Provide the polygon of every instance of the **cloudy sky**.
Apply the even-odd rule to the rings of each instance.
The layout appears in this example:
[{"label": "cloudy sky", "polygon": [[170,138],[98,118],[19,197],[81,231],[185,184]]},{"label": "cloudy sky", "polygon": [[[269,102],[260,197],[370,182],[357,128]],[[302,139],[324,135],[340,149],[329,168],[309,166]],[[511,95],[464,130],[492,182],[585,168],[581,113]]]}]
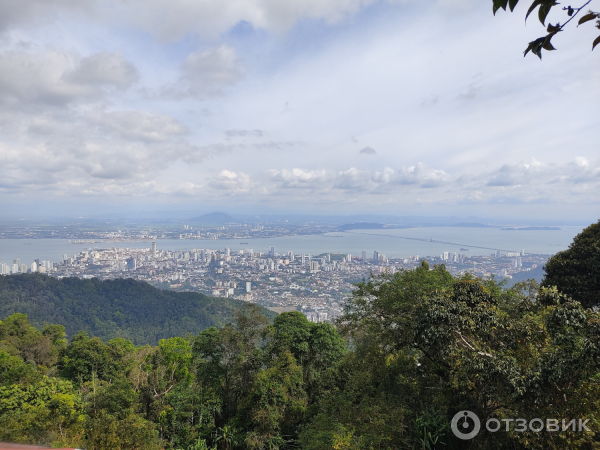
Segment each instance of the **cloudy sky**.
[{"label": "cloudy sky", "polygon": [[[493,17],[491,0],[30,0],[0,0],[0,207],[4,209],[72,208],[73,213],[101,208],[178,208],[235,212],[271,212],[441,214],[596,219],[600,211],[600,49],[589,51],[598,32],[592,25],[571,28],[553,39],[557,52],[544,52],[544,60],[522,54],[528,42],[545,34],[536,17],[524,25],[525,2],[512,15],[501,11]],[[564,21],[563,12],[557,9],[550,14],[551,22]]]}]

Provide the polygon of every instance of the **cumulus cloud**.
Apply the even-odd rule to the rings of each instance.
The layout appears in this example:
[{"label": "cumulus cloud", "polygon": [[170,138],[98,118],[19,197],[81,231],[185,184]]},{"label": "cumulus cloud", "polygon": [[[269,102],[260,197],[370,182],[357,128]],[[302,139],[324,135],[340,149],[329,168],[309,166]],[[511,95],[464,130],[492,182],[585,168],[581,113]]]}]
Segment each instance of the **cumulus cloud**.
[{"label": "cumulus cloud", "polygon": [[104,52],[88,57],[82,57],[76,53],[52,50],[40,52],[25,52],[12,50],[0,53],[0,99],[11,104],[40,104],[59,105],[101,98],[105,88],[127,88],[138,79],[138,73],[134,66],[120,55]]},{"label": "cumulus cloud", "polygon": [[80,59],[79,63],[73,70],[64,73],[62,77],[65,81],[83,85],[111,85],[124,90],[140,79],[137,69],[120,54],[103,51],[92,56]]},{"label": "cumulus cloud", "polygon": [[311,170],[306,170],[298,168],[295,168],[290,170],[286,169],[277,170],[273,169],[268,172],[271,180],[277,183],[280,187],[287,188],[308,188],[313,189],[318,188],[333,178],[333,175],[328,171],[323,169]]},{"label": "cumulus cloud", "polygon": [[221,170],[219,174],[210,181],[209,186],[223,195],[245,194],[249,192],[252,186],[250,176],[242,172],[236,172],[228,170]]},{"label": "cumulus cloud", "polygon": [[6,1],[0,2],[0,32],[12,28],[22,24],[27,23],[52,20],[59,13],[64,11],[69,12],[77,12],[86,10],[91,6],[91,2],[87,0],[21,0],[17,1]]},{"label": "cumulus cloud", "polygon": [[430,169],[425,164],[420,163],[414,166],[403,167],[394,173],[389,170],[382,175],[378,175],[382,181],[385,180],[389,183],[403,185],[418,185],[423,188],[437,187],[450,182],[451,178],[445,171],[437,169]]},{"label": "cumulus cloud", "polygon": [[189,55],[181,65],[181,69],[183,74],[177,84],[164,89],[164,93],[168,96],[180,99],[190,97],[201,97],[213,96],[222,94],[222,89],[236,83],[244,77],[234,48],[225,45],[201,52],[195,52]]},{"label": "cumulus cloud", "polygon": [[176,136],[181,136],[187,134],[189,130],[184,126],[172,118],[166,115],[144,111],[115,111],[111,112],[101,111],[97,111],[89,114],[91,120],[109,134],[118,135],[122,138],[128,140],[150,142],[165,142]]}]

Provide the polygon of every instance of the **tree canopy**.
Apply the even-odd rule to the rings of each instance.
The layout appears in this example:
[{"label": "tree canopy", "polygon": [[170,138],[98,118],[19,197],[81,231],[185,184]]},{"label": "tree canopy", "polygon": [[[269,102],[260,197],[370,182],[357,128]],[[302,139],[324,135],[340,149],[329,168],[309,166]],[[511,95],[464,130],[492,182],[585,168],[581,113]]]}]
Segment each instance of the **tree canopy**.
[{"label": "tree canopy", "polygon": [[580,302],[586,307],[600,306],[600,219],[598,222],[589,226],[576,236],[567,250],[559,252],[549,259],[544,268],[546,273],[545,277],[542,282],[542,286],[556,286],[559,291]]}]

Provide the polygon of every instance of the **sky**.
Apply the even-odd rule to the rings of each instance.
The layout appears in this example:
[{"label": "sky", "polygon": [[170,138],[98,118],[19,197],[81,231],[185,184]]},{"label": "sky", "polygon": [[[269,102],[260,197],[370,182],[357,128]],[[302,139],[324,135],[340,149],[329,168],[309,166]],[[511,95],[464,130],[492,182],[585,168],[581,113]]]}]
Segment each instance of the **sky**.
[{"label": "sky", "polygon": [[[523,53],[529,42],[547,33],[534,15],[524,23],[528,3],[518,4],[513,14],[502,11],[493,16],[491,0],[36,0],[0,0],[0,215],[32,215],[60,211],[66,214],[172,208],[245,213],[307,212],[319,214],[377,213],[597,220],[600,215],[600,47],[591,52],[591,43],[598,33],[591,22],[577,28],[573,22],[552,40],[558,51],[543,53],[543,60]],[[548,16],[551,23],[565,22],[565,13],[557,7]]]}]

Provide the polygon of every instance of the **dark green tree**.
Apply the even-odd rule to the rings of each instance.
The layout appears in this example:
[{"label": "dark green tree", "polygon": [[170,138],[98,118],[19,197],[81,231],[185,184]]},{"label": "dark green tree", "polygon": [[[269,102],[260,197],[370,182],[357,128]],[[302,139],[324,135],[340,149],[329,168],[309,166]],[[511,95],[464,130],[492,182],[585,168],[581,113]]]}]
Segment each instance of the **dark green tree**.
[{"label": "dark green tree", "polygon": [[546,273],[545,277],[542,282],[542,286],[556,286],[558,291],[578,301],[586,308],[600,306],[600,221],[586,228],[575,237],[567,250],[559,252],[549,259],[544,268]]}]

